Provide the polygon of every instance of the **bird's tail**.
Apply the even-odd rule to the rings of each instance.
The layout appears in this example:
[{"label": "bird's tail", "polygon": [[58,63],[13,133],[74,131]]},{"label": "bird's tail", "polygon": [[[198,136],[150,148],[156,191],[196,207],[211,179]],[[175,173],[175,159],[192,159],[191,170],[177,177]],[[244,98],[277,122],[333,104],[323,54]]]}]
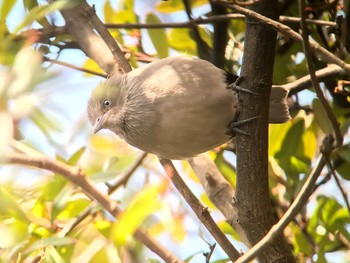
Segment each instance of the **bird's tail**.
[{"label": "bird's tail", "polygon": [[282,123],[286,122],[291,119],[288,106],[287,101],[288,90],[285,89],[281,87],[275,86],[276,87],[272,87],[271,92],[270,98],[269,119],[269,123]]}]

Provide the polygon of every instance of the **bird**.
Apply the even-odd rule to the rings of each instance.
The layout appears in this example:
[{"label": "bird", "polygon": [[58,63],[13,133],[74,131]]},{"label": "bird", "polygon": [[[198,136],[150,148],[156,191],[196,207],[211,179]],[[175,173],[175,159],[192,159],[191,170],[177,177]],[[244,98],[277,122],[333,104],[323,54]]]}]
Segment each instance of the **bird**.
[{"label": "bird", "polygon": [[[229,141],[233,134],[229,132],[232,121],[239,111],[239,103],[237,93],[231,89],[233,76],[202,59],[182,55],[168,57],[155,61],[124,74],[113,76],[102,82],[94,89],[88,102],[87,112],[89,120],[93,126],[93,132],[96,133],[102,129],[107,129],[115,133],[129,144],[144,151],[166,159],[179,160],[190,158],[215,148]],[[280,87],[276,87],[271,90],[269,123],[282,123],[288,121],[290,117],[286,101],[288,91]]]}]

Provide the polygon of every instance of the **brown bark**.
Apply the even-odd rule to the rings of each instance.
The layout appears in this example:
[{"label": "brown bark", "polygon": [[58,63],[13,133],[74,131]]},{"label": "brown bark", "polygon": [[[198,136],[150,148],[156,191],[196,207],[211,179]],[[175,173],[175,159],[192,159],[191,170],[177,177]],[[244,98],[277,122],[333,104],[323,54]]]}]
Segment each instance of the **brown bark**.
[{"label": "brown bark", "polygon": [[[269,196],[268,173],[268,115],[270,91],[272,85],[273,67],[275,51],[276,32],[267,26],[260,23],[253,18],[246,17],[246,28],[244,54],[242,69],[242,75],[244,78],[240,85],[243,88],[249,89],[258,95],[241,92],[239,95],[242,106],[240,116],[242,120],[257,116],[260,117],[241,128],[250,135],[237,134],[237,175],[236,198],[234,205],[237,210],[237,220],[244,232],[246,238],[251,245],[257,243],[269,230],[275,222],[273,215]],[[260,254],[258,258],[260,262],[296,262],[285,239],[281,235],[265,250]],[[277,1],[269,0],[263,0],[255,4],[251,7],[254,11],[270,18],[277,19],[278,17]]]}]

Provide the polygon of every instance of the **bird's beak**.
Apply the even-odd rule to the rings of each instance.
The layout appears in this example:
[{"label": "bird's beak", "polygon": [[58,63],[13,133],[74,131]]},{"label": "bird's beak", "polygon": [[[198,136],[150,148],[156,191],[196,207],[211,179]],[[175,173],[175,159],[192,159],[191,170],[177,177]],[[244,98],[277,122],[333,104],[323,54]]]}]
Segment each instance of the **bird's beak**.
[{"label": "bird's beak", "polygon": [[107,118],[107,114],[106,113],[104,114],[98,118],[97,118],[95,123],[93,127],[93,133],[95,134],[99,131],[104,128],[103,126]]}]

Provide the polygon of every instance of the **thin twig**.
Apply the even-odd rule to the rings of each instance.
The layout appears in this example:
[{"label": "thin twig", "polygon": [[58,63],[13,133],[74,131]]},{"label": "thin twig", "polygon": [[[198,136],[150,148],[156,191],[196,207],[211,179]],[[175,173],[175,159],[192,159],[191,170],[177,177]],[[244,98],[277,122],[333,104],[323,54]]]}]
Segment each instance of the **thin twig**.
[{"label": "thin twig", "polygon": [[59,232],[57,235],[57,236],[62,237],[66,236],[77,226],[85,219],[90,215],[92,211],[98,204],[99,203],[94,200],[73,220],[66,224],[64,226]]},{"label": "thin twig", "polygon": [[273,242],[274,239],[280,235],[281,235],[286,226],[290,223],[303,207],[305,203],[308,199],[316,181],[325,165],[325,155],[323,152],[319,157],[316,163],[315,167],[311,172],[302,188],[290,207],[282,217],[270,230],[265,236],[246,253],[234,263],[244,263],[248,262],[252,260],[264,249]]},{"label": "thin twig", "polygon": [[318,81],[315,73],[316,71],[315,66],[312,59],[311,46],[309,41],[309,37],[307,25],[305,22],[305,4],[304,0],[299,0],[299,9],[301,20],[301,24],[303,44],[304,52],[311,80],[317,96],[321,103],[332,125],[335,134],[336,142],[336,147],[340,147],[343,142],[343,137],[340,130],[340,126],[330,107],[328,102],[325,97],[322,91]]},{"label": "thin twig", "polygon": [[199,17],[191,20],[192,21],[177,22],[173,22],[157,24],[136,23],[110,24],[105,24],[105,26],[109,29],[149,29],[176,28],[188,28],[193,26],[193,24],[199,25],[206,24],[214,23],[215,22],[231,20],[236,19],[244,20],[244,15],[238,14],[230,14],[226,15],[217,15],[206,18]]},{"label": "thin twig", "polygon": [[[200,17],[196,18],[191,21],[177,22],[171,22],[158,24],[136,23],[120,23],[122,24],[114,23],[115,24],[108,23],[104,25],[109,29],[151,29],[174,28],[188,28],[192,26],[192,22],[198,25],[209,24],[217,22],[237,19],[240,20],[244,20],[245,16],[242,14],[228,14],[226,15],[215,15],[205,18]],[[307,19],[306,22],[309,24],[313,24],[323,26],[335,27],[337,23],[333,22],[320,20]],[[279,20],[281,23],[285,23],[300,24],[300,18],[296,17],[280,16]]]},{"label": "thin twig", "polygon": [[[93,26],[107,45],[111,52],[117,65],[118,65],[120,73],[126,73],[132,70],[131,66],[130,65],[125,58],[123,53],[116,42],[113,37],[110,33],[106,28],[102,21],[100,20],[96,14],[94,9],[88,5],[84,0],[81,4],[81,8],[86,12]],[[116,74],[116,72],[110,72],[112,73],[108,75],[111,75]]]},{"label": "thin twig", "polygon": [[[60,232],[60,236],[65,236],[70,232],[81,222],[87,217],[91,214],[92,210],[96,208],[98,204],[96,201],[94,201],[86,208],[71,222],[64,227]],[[108,186],[108,195],[111,195],[117,189],[122,185],[125,185],[130,177],[141,164],[147,155],[147,153],[143,153],[135,162],[126,174],[116,183],[112,185]]]},{"label": "thin twig", "polygon": [[[104,207],[105,210],[115,217],[117,217],[122,211],[114,202],[104,195],[95,187],[90,179],[84,174],[82,170],[76,167],[69,166],[69,165],[62,162],[45,157],[38,157],[28,156],[24,154],[6,153],[0,153],[0,162],[18,164],[35,167],[51,171],[51,172],[59,174],[63,176],[68,180],[80,186],[91,200],[95,200]],[[167,262],[183,262],[155,240],[151,236],[147,235],[145,231],[140,228],[135,231],[134,236],[136,238],[143,243],[150,249]]]},{"label": "thin twig", "polygon": [[234,261],[241,255],[234,247],[227,238],[218,227],[215,222],[210,215],[208,208],[205,208],[191,191],[182,179],[181,177],[170,160],[162,158],[158,158],[163,167],[166,173],[176,188],[180,193],[193,210],[199,219],[208,230],[232,261]]},{"label": "thin twig", "polygon": [[[301,42],[302,40],[302,36],[293,30],[289,27],[279,22],[273,20],[257,13],[253,11],[234,4],[231,2],[219,0],[213,0],[213,2],[221,4],[240,13],[254,18],[260,21],[269,26],[278,32],[279,32],[288,36],[296,41]],[[310,49],[317,54],[322,58],[329,63],[332,63],[337,65],[344,69],[350,75],[350,65],[343,61],[327,50],[314,41],[313,40],[309,40],[310,45]]]},{"label": "thin twig", "polygon": [[[339,76],[343,76],[345,75],[345,71],[340,67],[334,64],[332,64],[328,66],[315,72],[316,74],[317,79],[321,82]],[[288,95],[293,95],[303,90],[311,87],[312,85],[311,79],[309,74],[296,80],[290,83],[285,84],[280,86],[290,91]],[[275,85],[278,86],[280,85]]]},{"label": "thin twig", "polygon": [[[307,24],[314,25],[323,26],[334,27],[336,26],[336,22],[327,21],[321,20],[307,19],[305,20]],[[287,23],[300,24],[300,19],[299,17],[281,16],[279,17],[279,21],[283,23]]]},{"label": "thin twig", "polygon": [[343,187],[342,187],[341,183],[339,179],[336,171],[335,168],[331,162],[329,158],[326,159],[327,165],[332,175],[336,182],[336,184],[339,189],[341,193],[348,210],[349,214],[350,212],[350,206],[347,194]]},{"label": "thin twig", "polygon": [[145,158],[146,158],[147,154],[145,151],[134,163],[130,169],[115,183],[113,184],[108,184],[108,192],[109,196],[111,194],[122,185],[126,185],[128,181],[131,176],[142,163]]},{"label": "thin twig", "polygon": [[72,64],[65,62],[57,60],[49,59],[51,58],[44,57],[44,61],[50,62],[54,64],[60,65],[66,67],[83,72],[98,76],[102,77],[103,78],[107,78],[107,74],[101,73],[91,70],[76,66]]}]

